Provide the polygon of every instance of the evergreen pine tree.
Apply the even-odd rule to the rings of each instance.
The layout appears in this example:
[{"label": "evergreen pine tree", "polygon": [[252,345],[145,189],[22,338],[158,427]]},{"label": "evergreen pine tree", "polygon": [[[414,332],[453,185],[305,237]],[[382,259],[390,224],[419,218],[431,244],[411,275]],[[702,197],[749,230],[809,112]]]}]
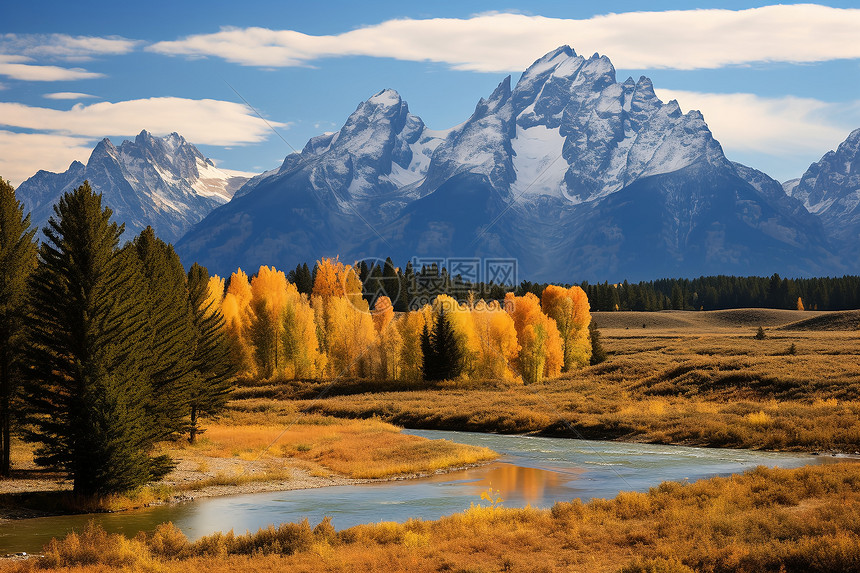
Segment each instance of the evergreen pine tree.
[{"label": "evergreen pine tree", "polygon": [[46,240],[41,246],[39,263],[31,280],[28,360],[31,366],[27,371],[28,405],[32,413],[29,438],[42,443],[36,452],[36,463],[67,471],[73,479],[74,492],[88,495],[126,491],[164,475],[171,467],[168,457],[149,457],[154,435],[145,409],[152,397],[146,359],[147,305],[140,293],[146,288],[139,260],[132,249],[117,249],[123,227],[111,222],[111,209],[102,208],[101,198],[85,183],[61,198],[44,230]]},{"label": "evergreen pine tree", "polygon": [[399,295],[396,301],[394,301],[394,310],[397,312],[405,312],[410,310],[410,304],[416,295],[416,279],[412,263],[410,260],[405,266],[403,272],[399,274],[400,285],[399,286]]},{"label": "evergreen pine tree", "polygon": [[607,354],[600,340],[600,333],[594,321],[592,320],[589,325],[589,333],[591,344],[592,352],[590,360],[590,365],[596,365],[606,360]]},{"label": "evergreen pine tree", "polygon": [[421,337],[422,361],[422,376],[424,380],[429,381],[441,379],[438,376],[438,357],[436,356],[435,349],[432,343],[428,327],[425,322]]},{"label": "evergreen pine tree", "polygon": [[145,355],[148,360],[147,368],[152,389],[152,399],[147,406],[148,419],[152,423],[155,440],[165,440],[177,433],[184,431],[189,413],[189,395],[192,373],[193,333],[188,306],[185,270],[173,248],[156,237],[151,227],[147,227],[134,241],[134,248],[141,262],[145,281],[143,295],[146,299],[148,328],[146,335],[149,348]]},{"label": "evergreen pine tree", "polygon": [[439,314],[434,330],[432,340],[436,349],[436,353],[439,359],[439,367],[441,379],[453,379],[459,376],[463,369],[463,355],[455,335],[453,327],[442,309]]},{"label": "evergreen pine tree", "polygon": [[382,271],[381,287],[384,294],[392,301],[392,305],[396,308],[401,294],[400,289],[400,279],[398,271],[390,257],[385,260]]},{"label": "evergreen pine tree", "polygon": [[27,282],[36,264],[37,243],[34,239],[36,228],[30,229],[30,214],[24,216],[23,206],[16,198],[14,188],[0,176],[0,476],[8,476],[10,471],[10,448],[13,401],[16,396],[20,378],[20,359],[23,348],[22,341],[23,322],[26,315]]},{"label": "evergreen pine tree", "polygon": [[192,356],[193,376],[189,396],[190,413],[189,440],[193,444],[201,431],[199,421],[201,415],[213,416],[222,411],[228,400],[239,367],[234,358],[237,354],[233,347],[234,343],[225,330],[225,322],[220,310],[208,301],[208,291],[209,275],[207,269],[195,263],[188,272],[188,306],[193,330],[193,351]]},{"label": "evergreen pine tree", "polygon": [[459,376],[463,369],[463,356],[452,326],[445,314],[444,310],[440,310],[435,320],[432,333],[428,329],[426,325],[422,334],[422,349],[424,353],[423,372],[425,381],[451,380]]}]

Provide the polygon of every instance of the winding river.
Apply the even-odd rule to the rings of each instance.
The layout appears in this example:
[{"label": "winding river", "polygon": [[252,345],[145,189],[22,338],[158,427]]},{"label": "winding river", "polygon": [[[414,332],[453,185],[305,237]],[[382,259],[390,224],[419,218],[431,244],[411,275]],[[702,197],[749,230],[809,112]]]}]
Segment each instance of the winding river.
[{"label": "winding river", "polygon": [[11,552],[37,552],[50,539],[84,527],[89,520],[94,520],[109,531],[132,535],[141,530],[150,530],[160,523],[172,520],[191,540],[220,530],[241,533],[274,524],[308,518],[312,525],[330,515],[334,526],[340,529],[363,523],[382,521],[404,521],[410,517],[432,519],[467,509],[473,503],[480,503],[480,493],[490,488],[499,491],[506,507],[549,507],[556,502],[574,499],[609,498],[624,490],[645,491],[663,481],[691,481],[714,476],[741,472],[759,465],[793,467],[830,461],[830,456],[673,446],[426,430],[403,430],[408,433],[434,439],[443,438],[462,443],[486,446],[503,455],[498,461],[489,465],[420,479],[212,498],[118,513],[47,517],[8,522],[0,527],[0,555]]}]

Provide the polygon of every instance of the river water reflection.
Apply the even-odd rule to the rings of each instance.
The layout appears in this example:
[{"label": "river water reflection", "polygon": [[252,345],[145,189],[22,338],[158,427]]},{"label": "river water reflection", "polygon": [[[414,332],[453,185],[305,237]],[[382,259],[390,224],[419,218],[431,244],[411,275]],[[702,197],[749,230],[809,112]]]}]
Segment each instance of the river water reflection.
[{"label": "river water reflection", "polygon": [[160,523],[172,520],[191,540],[221,530],[242,533],[275,524],[308,518],[312,525],[331,515],[334,527],[340,529],[363,523],[382,521],[404,521],[410,518],[434,519],[466,509],[473,503],[481,503],[480,494],[490,488],[498,491],[506,507],[549,507],[557,501],[568,501],[575,498],[612,497],[622,490],[644,491],[666,480],[690,480],[741,472],[758,465],[793,467],[830,460],[823,456],[594,441],[454,432],[406,430],[411,434],[489,447],[503,455],[497,463],[421,479],[214,498],[120,513],[51,517],[16,521],[0,526],[0,554],[19,551],[36,552],[50,539],[83,528],[91,518],[109,531],[133,535],[140,530],[151,530]]}]

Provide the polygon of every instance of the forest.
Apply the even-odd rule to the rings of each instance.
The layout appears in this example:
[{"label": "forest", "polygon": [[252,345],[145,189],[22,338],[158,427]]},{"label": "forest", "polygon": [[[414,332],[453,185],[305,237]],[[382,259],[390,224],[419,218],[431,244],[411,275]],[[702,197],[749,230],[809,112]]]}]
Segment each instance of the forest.
[{"label": "forest", "polygon": [[[694,278],[664,278],[651,281],[590,284],[586,282],[562,284],[567,288],[576,283],[586,294],[592,311],[604,312],[611,311],[714,310],[745,308],[767,308],[793,310],[846,310],[860,308],[860,277],[852,275],[839,277],[787,278],[776,274],[767,277],[713,276]],[[412,260],[397,268],[390,258],[382,262],[375,259],[359,262],[354,266],[366,293],[380,293],[392,299],[396,311],[403,311],[438,294],[446,294],[464,303],[471,294],[489,300],[503,300],[507,292],[513,291],[518,297],[530,292],[539,297],[550,283],[539,283],[523,280],[517,284],[471,281],[439,264],[422,264],[418,269]],[[290,271],[288,276],[301,292],[310,294],[317,268],[303,264]]]}]

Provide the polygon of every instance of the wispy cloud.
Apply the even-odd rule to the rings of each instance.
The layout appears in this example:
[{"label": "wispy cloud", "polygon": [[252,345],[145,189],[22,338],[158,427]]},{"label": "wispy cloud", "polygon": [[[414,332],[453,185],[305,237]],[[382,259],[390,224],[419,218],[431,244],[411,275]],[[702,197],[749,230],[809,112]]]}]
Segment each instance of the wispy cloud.
[{"label": "wispy cloud", "polygon": [[43,94],[43,98],[54,100],[71,100],[88,99],[97,98],[98,96],[93,95],[84,93],[74,92],[57,92],[51,93]]},{"label": "wispy cloud", "polygon": [[[192,143],[222,146],[248,145],[261,142],[272,134],[269,126],[244,105],[220,100],[200,100],[166,97],[115,102],[102,102],[86,105],[78,103],[68,110],[59,110],[30,106],[19,103],[0,102],[0,125],[10,129],[0,131],[0,174],[16,184],[40,169],[64,171],[72,160],[86,161],[96,140],[106,136],[131,137],[145,129],[156,135],[163,135],[176,131]],[[273,127],[284,128],[289,124],[268,121]],[[28,130],[40,133],[19,133],[10,130]]]},{"label": "wispy cloud", "polygon": [[[95,137],[135,135],[143,128],[159,136],[176,130],[193,143],[217,145],[240,145],[260,142],[270,135],[270,128],[246,106],[232,102],[207,99],[198,100],[170,97],[122,101],[117,103],[101,102],[89,105],[77,104],[68,110],[59,110],[29,106],[19,103],[0,102],[0,125],[16,128],[51,132],[69,135]],[[282,123],[269,121],[274,127],[285,127]]]},{"label": "wispy cloud", "polygon": [[811,4],[768,6],[744,10],[705,9],[609,14],[581,20],[503,13],[482,14],[466,19],[395,19],[340,34],[315,36],[292,30],[224,27],[217,33],[194,35],[174,41],[157,42],[145,49],[163,54],[197,57],[215,56],[240,65],[267,67],[303,66],[323,57],[366,56],[446,63],[456,69],[489,72],[522,70],[538,56],[566,43],[585,55],[596,51],[609,56],[617,67],[631,69],[662,68],[685,69],[714,68],[758,62],[813,62],[860,57],[857,31],[860,27],[860,9],[843,9]]},{"label": "wispy cloud", "polygon": [[143,42],[116,36],[103,37],[85,36],[73,36],[65,34],[20,34],[9,33],[0,35],[0,53],[21,55],[40,59],[49,58],[73,61],[89,60],[96,56],[113,55],[122,55],[130,52]]},{"label": "wispy cloud", "polygon": [[656,95],[665,101],[676,99],[684,112],[697,108],[701,111],[713,134],[727,152],[756,152],[774,155],[797,155],[810,154],[814,157],[820,157],[828,150],[833,149],[847,136],[846,125],[860,125],[860,100],[836,103],[791,96],[772,98],[746,93],[717,94],[675,90],[655,89]]},{"label": "wispy cloud", "polygon": [[50,134],[18,133],[0,129],[0,176],[11,181],[16,186],[41,169],[57,172],[65,171],[73,161],[77,160],[85,162],[92,150],[92,141],[87,138]]},{"label": "wispy cloud", "polygon": [[0,76],[5,76],[15,80],[32,81],[68,81],[88,79],[103,77],[102,73],[91,72],[81,68],[67,68],[50,65],[41,65],[26,63],[28,58],[15,55],[0,54]]}]

